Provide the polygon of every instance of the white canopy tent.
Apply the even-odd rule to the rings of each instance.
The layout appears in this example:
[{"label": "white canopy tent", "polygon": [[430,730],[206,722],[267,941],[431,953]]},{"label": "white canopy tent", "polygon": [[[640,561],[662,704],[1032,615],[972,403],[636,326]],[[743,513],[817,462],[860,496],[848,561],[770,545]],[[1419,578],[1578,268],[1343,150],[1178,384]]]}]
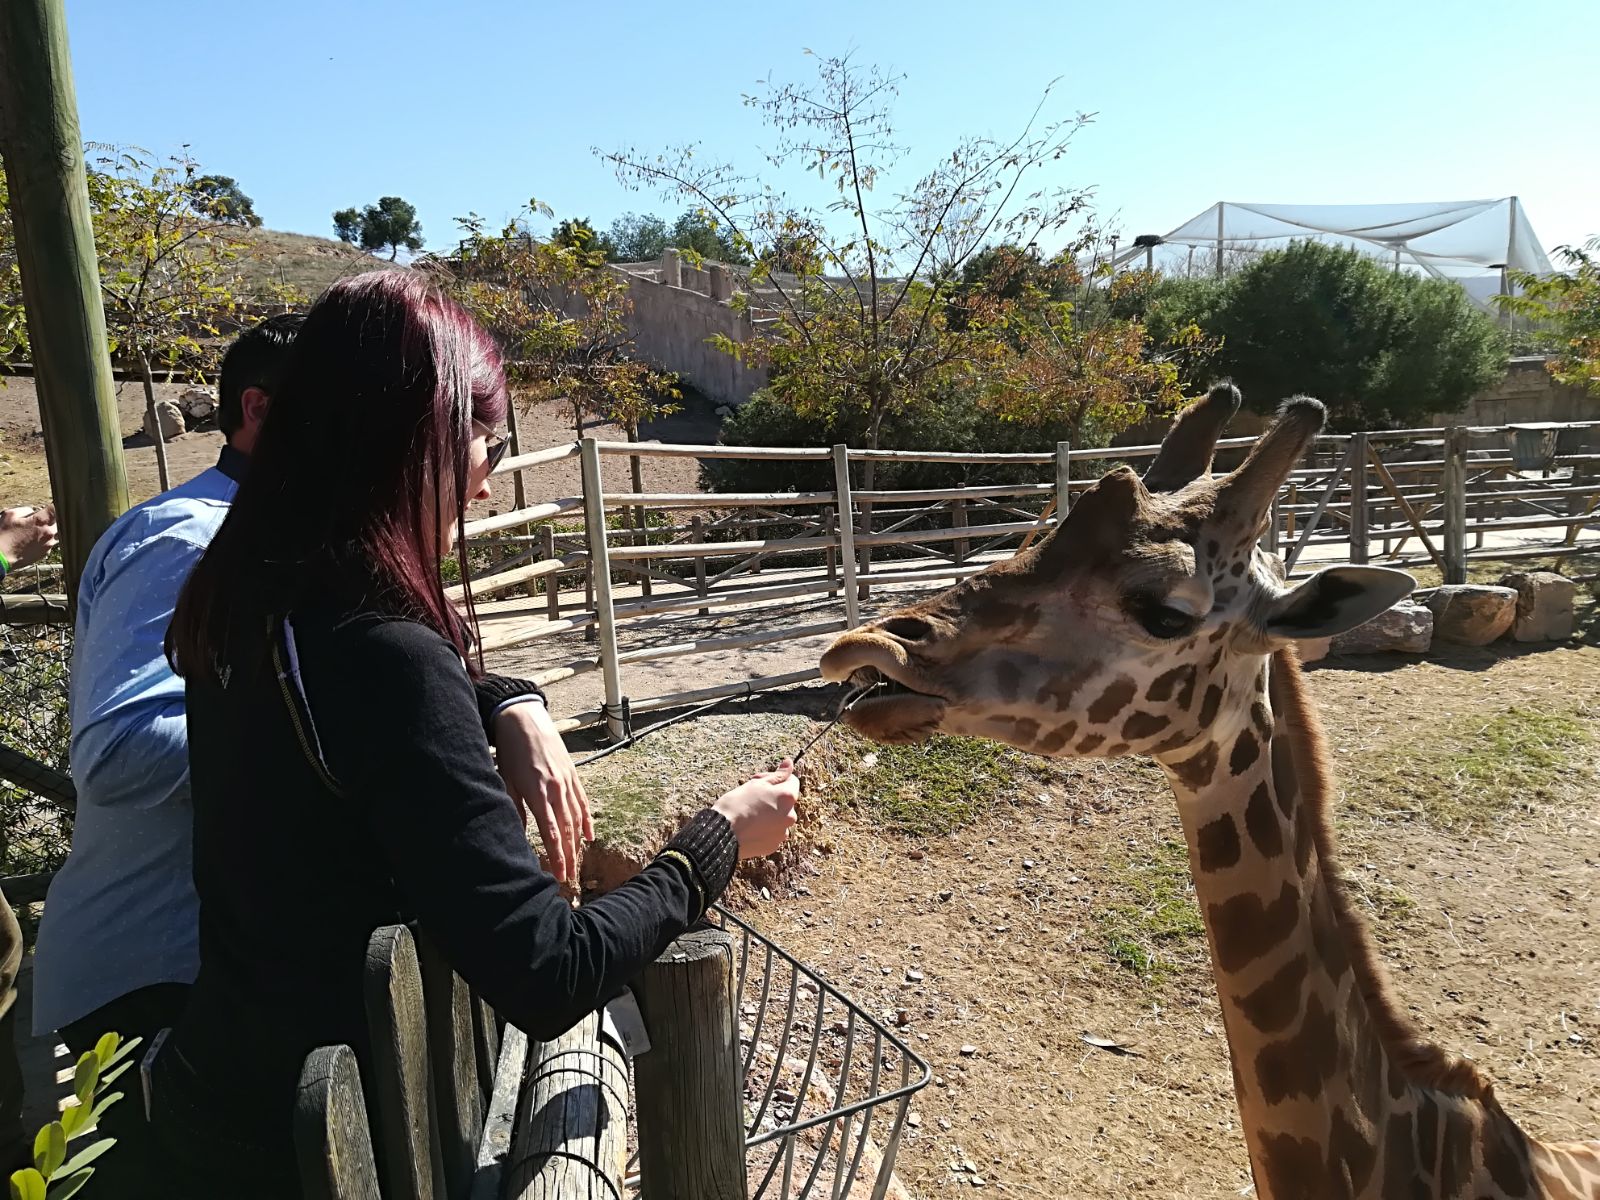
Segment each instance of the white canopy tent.
[{"label": "white canopy tent", "polygon": [[1295,240],[1311,240],[1352,247],[1394,264],[1395,269],[1422,273],[1456,282],[1479,304],[1489,308],[1495,295],[1505,290],[1507,271],[1548,274],[1554,271],[1516,196],[1498,199],[1451,202],[1341,205],[1299,205],[1219,202],[1156,241],[1146,235],[1113,257],[1118,266],[1146,257],[1151,265],[1167,274],[1222,273],[1230,258],[1284,246]]}]

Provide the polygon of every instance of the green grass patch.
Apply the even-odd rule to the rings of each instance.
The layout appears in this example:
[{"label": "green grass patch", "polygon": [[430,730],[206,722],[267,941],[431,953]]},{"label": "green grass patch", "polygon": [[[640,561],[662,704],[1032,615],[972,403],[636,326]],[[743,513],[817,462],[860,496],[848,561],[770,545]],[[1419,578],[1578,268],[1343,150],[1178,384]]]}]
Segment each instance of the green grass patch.
[{"label": "green grass patch", "polygon": [[1098,908],[1096,919],[1103,948],[1114,965],[1134,973],[1148,982],[1157,982],[1194,963],[1203,949],[1204,925],[1195,901],[1187,849],[1183,842],[1169,839],[1157,844],[1146,853],[1125,858],[1112,864],[1112,878],[1107,901]]},{"label": "green grass patch", "polygon": [[1449,719],[1424,736],[1351,759],[1345,766],[1350,776],[1347,804],[1351,809],[1371,815],[1392,816],[1396,808],[1443,828],[1492,819],[1507,812],[1559,804],[1568,799],[1575,780],[1588,773],[1587,757],[1594,741],[1592,713],[1580,708],[1512,707],[1496,715],[1465,714]]},{"label": "green grass patch", "polygon": [[827,764],[833,775],[827,794],[831,802],[843,804],[877,820],[892,831],[915,836],[941,836],[970,825],[993,809],[996,803],[1008,803],[1050,779],[1047,762],[992,741],[958,737],[938,737],[918,746],[878,746],[852,733],[840,731],[827,747]]}]

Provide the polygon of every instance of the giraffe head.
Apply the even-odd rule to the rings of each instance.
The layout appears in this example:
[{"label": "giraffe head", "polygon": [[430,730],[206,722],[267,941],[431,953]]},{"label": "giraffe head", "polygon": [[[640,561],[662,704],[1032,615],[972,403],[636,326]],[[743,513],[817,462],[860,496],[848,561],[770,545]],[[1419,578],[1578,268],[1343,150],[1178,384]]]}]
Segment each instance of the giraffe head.
[{"label": "giraffe head", "polygon": [[882,742],[919,741],[936,732],[982,736],[1050,756],[1181,755],[1252,717],[1267,654],[1295,639],[1327,637],[1365,622],[1407,594],[1415,582],[1402,572],[1366,567],[1333,567],[1289,588],[1257,545],[1276,493],[1324,421],[1324,406],[1308,397],[1287,400],[1274,423],[1233,473],[1213,478],[1210,471],[1217,439],[1240,402],[1236,388],[1223,383],[1179,416],[1143,479],[1126,467],[1112,471],[1086,492],[1045,541],[943,592],[839,637],[821,659],[825,678],[889,684],[854,706],[846,719],[860,732]]}]

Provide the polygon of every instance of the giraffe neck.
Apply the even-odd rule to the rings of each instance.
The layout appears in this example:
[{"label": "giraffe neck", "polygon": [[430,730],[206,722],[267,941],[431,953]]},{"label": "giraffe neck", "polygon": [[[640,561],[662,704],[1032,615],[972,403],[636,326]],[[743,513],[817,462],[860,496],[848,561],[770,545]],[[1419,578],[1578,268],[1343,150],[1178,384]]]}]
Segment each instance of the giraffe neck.
[{"label": "giraffe neck", "polygon": [[1547,1150],[1528,1141],[1501,1110],[1475,1067],[1422,1040],[1393,1003],[1366,931],[1345,906],[1325,815],[1328,779],[1318,726],[1291,654],[1283,653],[1228,680],[1228,692],[1244,691],[1248,704],[1230,704],[1206,743],[1162,762],[1178,798],[1234,1069],[1237,1098],[1259,1196],[1270,1200],[1325,1193],[1305,1190],[1308,1177],[1327,1181],[1329,1196],[1567,1195],[1533,1190],[1560,1166]]}]

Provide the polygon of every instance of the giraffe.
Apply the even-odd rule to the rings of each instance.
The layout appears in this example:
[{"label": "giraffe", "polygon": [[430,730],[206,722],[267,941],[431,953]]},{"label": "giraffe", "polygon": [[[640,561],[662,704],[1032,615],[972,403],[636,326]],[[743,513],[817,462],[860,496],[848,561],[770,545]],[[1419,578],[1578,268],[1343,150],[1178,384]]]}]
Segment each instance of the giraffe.
[{"label": "giraffe", "polygon": [[1274,496],[1325,420],[1322,404],[1302,396],[1288,401],[1236,471],[1212,477],[1215,442],[1241,400],[1232,384],[1220,384],[1178,417],[1145,476],[1119,467],[1088,490],[1047,539],[943,592],[839,636],[822,657],[828,680],[884,684],[844,714],[857,732],[886,743],[921,741],[936,732],[986,737],[1043,755],[1065,757],[1150,755],[1162,766],[1177,799],[1232,1059],[1236,1096],[1258,1195],[1269,1200],[1381,1197],[1387,1200],[1600,1199],[1600,1143],[1543,1144],[1528,1138],[1502,1108],[1480,1069],[1423,1038],[1396,999],[1340,876],[1329,818],[1330,771],[1322,731],[1301,679],[1296,640],[1331,636],[1370,619],[1412,591],[1414,581],[1402,572],[1362,566],[1332,566],[1291,589],[1257,545]]}]

